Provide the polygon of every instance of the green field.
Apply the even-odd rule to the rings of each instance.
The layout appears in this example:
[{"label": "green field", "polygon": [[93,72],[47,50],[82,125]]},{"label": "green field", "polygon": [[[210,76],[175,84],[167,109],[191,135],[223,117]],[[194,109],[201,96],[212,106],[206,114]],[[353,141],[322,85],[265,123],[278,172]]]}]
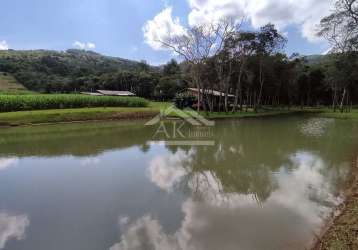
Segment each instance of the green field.
[{"label": "green field", "polygon": [[149,118],[154,116],[159,113],[161,109],[170,105],[170,103],[162,102],[150,102],[147,107],[107,107],[87,108],[65,109],[38,110],[30,111],[6,112],[0,114],[0,126],[14,126],[35,124],[56,123],[64,122],[85,121],[108,120],[121,120]]},{"label": "green field", "polygon": [[0,112],[24,111],[35,110],[61,109],[76,108],[105,107],[145,107],[149,105],[148,101],[142,98],[136,97],[125,97],[103,96],[94,96],[75,94],[39,94],[17,95],[8,95],[0,94]]}]

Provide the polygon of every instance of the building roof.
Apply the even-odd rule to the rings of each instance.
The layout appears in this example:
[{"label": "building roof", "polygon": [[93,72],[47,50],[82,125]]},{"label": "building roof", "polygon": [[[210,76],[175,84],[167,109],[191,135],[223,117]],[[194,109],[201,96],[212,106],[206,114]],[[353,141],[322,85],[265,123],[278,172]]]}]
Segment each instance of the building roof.
[{"label": "building roof", "polygon": [[97,90],[97,92],[103,95],[112,96],[135,96],[135,94],[131,92],[127,91],[118,91],[102,90]]},{"label": "building roof", "polygon": [[103,94],[95,92],[80,92],[81,94],[95,96],[103,96]]},{"label": "building roof", "polygon": [[[225,96],[225,93],[223,92],[218,91],[214,90],[205,90],[205,93],[209,95],[220,96]],[[196,88],[189,88],[187,89],[194,92],[198,92],[198,89]],[[228,94],[228,97],[235,97],[234,95],[230,94]],[[201,88],[200,90],[201,94],[203,91]]]}]

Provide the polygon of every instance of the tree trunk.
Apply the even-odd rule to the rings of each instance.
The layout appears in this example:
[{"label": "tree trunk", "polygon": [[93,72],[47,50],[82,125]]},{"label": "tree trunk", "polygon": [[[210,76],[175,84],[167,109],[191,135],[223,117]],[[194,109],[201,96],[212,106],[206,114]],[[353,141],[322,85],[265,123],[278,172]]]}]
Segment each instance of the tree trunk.
[{"label": "tree trunk", "polygon": [[344,102],[346,95],[346,88],[344,88],[341,101],[340,108],[341,113],[343,113],[344,103]]},{"label": "tree trunk", "polygon": [[259,100],[257,98],[256,91],[254,91],[253,98],[254,102],[253,103],[254,112],[257,113],[258,110],[257,109],[258,101],[255,100]]},{"label": "tree trunk", "polygon": [[334,87],[333,92],[333,100],[332,107],[334,112],[336,112],[336,105],[337,93],[337,89],[338,88]]},{"label": "tree trunk", "polygon": [[262,62],[260,62],[260,71],[259,75],[260,85],[259,96],[258,94],[257,102],[255,106],[255,112],[257,112],[257,108],[261,107],[260,106],[262,94],[263,86],[264,82],[263,73]]},{"label": "tree trunk", "polygon": [[238,104],[239,98],[239,92],[241,96],[240,101],[242,103],[241,101],[242,97],[241,93],[242,91],[242,77],[244,65],[244,62],[242,62],[240,66],[239,72],[237,85],[235,93],[235,97],[234,106],[232,111],[235,112],[237,111]]},{"label": "tree trunk", "polygon": [[228,112],[228,99],[229,85],[228,87],[229,83],[229,79],[225,79],[225,87],[224,100],[224,104],[225,112]]}]

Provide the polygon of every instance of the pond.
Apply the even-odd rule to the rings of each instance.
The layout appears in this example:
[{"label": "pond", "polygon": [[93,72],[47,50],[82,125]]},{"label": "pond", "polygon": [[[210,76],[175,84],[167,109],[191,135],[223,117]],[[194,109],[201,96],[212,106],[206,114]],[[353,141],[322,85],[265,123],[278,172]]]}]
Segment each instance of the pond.
[{"label": "pond", "polygon": [[300,116],[274,118],[217,121],[211,135],[216,145],[170,145],[153,141],[154,128],[145,126],[143,122],[116,122],[60,125],[14,128],[4,128],[0,130],[0,250],[97,250],[148,249],[209,250],[213,249],[274,250],[305,249],[319,231],[330,212],[342,199],[341,190],[349,173],[350,165],[355,153],[358,126],[349,121]]}]

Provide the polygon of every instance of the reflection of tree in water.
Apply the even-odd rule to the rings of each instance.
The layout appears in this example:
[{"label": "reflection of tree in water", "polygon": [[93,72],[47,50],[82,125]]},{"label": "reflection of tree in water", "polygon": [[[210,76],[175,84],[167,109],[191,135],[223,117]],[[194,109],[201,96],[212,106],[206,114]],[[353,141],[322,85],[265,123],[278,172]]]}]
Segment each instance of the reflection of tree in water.
[{"label": "reflection of tree in water", "polygon": [[[304,151],[318,153],[324,160],[326,167],[334,171],[337,176],[342,176],[340,166],[343,161],[347,161],[348,149],[350,148],[352,139],[341,136],[354,128],[351,123],[325,122],[328,126],[318,135],[302,134],[302,127],[310,123],[310,119],[287,118],[283,120],[277,119],[250,120],[244,121],[228,121],[217,123],[214,133],[216,146],[200,146],[196,147],[186,146],[167,146],[170,151],[175,153],[179,150],[186,152],[193,151],[190,155],[190,164],[183,165],[188,175],[184,182],[189,182],[198,199],[205,195],[205,189],[212,189],[223,198],[227,194],[237,193],[242,194],[252,194],[260,202],[264,202],[278,186],[271,174],[279,171],[283,166],[287,171],[291,171],[298,167],[290,160],[296,153]],[[315,124],[320,121],[315,120]]]},{"label": "reflection of tree in water", "polygon": [[0,131],[0,154],[22,156],[59,156],[63,155],[86,156],[92,156],[100,154],[108,150],[122,149],[134,146],[139,146],[143,153],[150,150],[150,145],[146,144],[152,137],[154,128],[146,126],[142,123],[138,122],[108,122],[106,123],[70,124],[62,125],[41,126],[18,128],[12,128]]}]

